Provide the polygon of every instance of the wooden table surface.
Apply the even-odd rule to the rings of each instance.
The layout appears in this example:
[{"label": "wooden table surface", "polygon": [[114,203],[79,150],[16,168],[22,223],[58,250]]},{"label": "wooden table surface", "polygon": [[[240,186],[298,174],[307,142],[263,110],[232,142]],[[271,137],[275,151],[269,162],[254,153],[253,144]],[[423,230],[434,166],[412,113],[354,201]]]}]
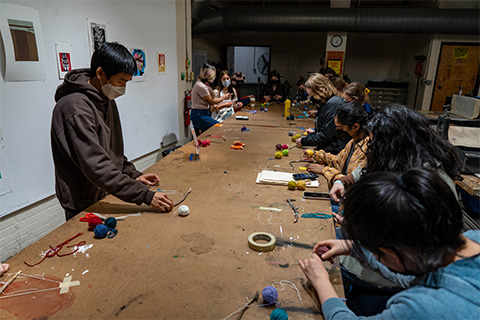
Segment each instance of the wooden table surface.
[{"label": "wooden table surface", "polygon": [[[212,145],[201,149],[200,161],[189,161],[190,154],[196,151],[192,143],[188,143],[158,162],[144,172],[158,174],[161,178],[160,185],[151,189],[177,190],[170,198],[177,202],[190,187],[192,192],[183,203],[191,209],[187,218],[172,213],[162,214],[149,207],[127,204],[110,195],[85,211],[114,217],[141,212],[141,216],[132,216],[118,221],[118,233],[113,239],[95,239],[92,231],[87,231],[87,223],[78,221],[82,213],[10,259],[11,274],[1,278],[5,281],[19,270],[26,274],[60,282],[68,276],[81,284],[69,288],[68,293],[59,295],[58,283],[22,276],[16,279],[4,292],[11,295],[26,289],[39,290],[51,283],[49,291],[10,297],[0,296],[0,319],[29,318],[90,319],[223,319],[236,310],[265,287],[284,280],[293,282],[299,291],[287,286],[279,294],[280,307],[284,308],[292,319],[324,319],[311,291],[304,287],[306,279],[298,265],[298,259],[309,257],[314,244],[318,241],[334,237],[333,220],[301,218],[294,224],[292,211],[285,200],[293,198],[301,213],[320,212],[331,213],[329,201],[302,199],[300,190],[290,191],[284,186],[255,184],[257,173],[263,169],[299,173],[298,163],[293,170],[288,162],[302,157],[303,150],[297,148],[291,149],[290,157],[274,159],[274,145],[278,143],[293,145],[287,132],[296,127],[313,126],[313,120],[286,121],[280,111],[271,109],[266,113],[249,114],[243,111],[237,115],[249,115],[250,121],[239,121],[232,117],[224,122],[224,126],[211,128],[199,138],[211,135]],[[73,245],[85,240],[84,250],[68,256],[48,258],[35,267],[28,267],[24,262],[37,263],[50,246],[55,246],[80,233],[84,233],[67,245]],[[269,252],[259,253],[249,248],[247,239],[250,234],[258,231],[272,233],[277,239],[275,250]],[[261,299],[245,312],[242,319],[268,319],[274,307],[259,307]],[[344,296],[338,261],[331,265],[328,261],[325,265],[338,294]],[[229,147],[237,139],[247,144],[243,150],[234,150]],[[315,191],[327,191],[326,181],[322,177],[320,187]],[[259,207],[277,207],[281,212],[260,210]],[[73,249],[65,246],[59,253],[64,254]],[[251,130],[242,132],[241,125]]]}]

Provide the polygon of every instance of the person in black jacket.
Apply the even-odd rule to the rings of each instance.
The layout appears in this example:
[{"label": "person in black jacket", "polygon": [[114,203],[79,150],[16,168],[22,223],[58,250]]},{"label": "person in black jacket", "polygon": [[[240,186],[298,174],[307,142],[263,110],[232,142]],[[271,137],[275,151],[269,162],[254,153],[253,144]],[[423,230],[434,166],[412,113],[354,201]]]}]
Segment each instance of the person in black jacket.
[{"label": "person in black jacket", "polygon": [[336,127],[334,121],[337,110],[344,102],[339,96],[336,96],[336,90],[332,83],[327,78],[321,74],[312,74],[305,84],[307,92],[310,96],[310,101],[317,106],[317,117],[315,121],[315,131],[308,129],[308,135],[297,139],[296,143],[298,147],[307,146],[314,146],[318,150],[322,149],[329,153],[336,154],[342,150],[350,139],[350,137],[337,136]]},{"label": "person in black jacket", "polygon": [[269,81],[266,83],[264,91],[263,97],[266,102],[271,101],[283,102],[285,100],[284,93],[284,87],[280,81],[280,74],[275,70],[273,70],[270,74]]}]

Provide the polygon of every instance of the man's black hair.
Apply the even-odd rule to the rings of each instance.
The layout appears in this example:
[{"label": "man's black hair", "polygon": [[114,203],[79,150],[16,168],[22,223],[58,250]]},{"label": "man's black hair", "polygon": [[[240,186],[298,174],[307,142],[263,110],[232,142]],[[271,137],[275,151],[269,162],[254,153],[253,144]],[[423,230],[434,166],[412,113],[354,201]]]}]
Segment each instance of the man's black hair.
[{"label": "man's black hair", "polygon": [[105,71],[107,78],[123,72],[128,75],[132,75],[136,73],[137,69],[136,63],[132,55],[127,48],[120,44],[115,42],[105,42],[96,50],[92,56],[90,70],[90,78],[94,77],[98,68],[101,67]]}]

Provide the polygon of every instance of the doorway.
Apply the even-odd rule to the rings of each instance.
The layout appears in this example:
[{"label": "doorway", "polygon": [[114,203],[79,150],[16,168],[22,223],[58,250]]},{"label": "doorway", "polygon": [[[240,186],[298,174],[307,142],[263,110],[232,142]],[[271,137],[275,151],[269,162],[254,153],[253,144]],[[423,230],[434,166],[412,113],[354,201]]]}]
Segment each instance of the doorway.
[{"label": "doorway", "polygon": [[478,92],[478,83],[477,79],[479,74],[480,60],[480,48],[479,44],[463,43],[442,43],[441,49],[435,82],[434,90],[430,110],[433,111],[443,111],[443,107],[446,98],[452,95],[461,93],[465,95],[471,92],[476,96]]}]

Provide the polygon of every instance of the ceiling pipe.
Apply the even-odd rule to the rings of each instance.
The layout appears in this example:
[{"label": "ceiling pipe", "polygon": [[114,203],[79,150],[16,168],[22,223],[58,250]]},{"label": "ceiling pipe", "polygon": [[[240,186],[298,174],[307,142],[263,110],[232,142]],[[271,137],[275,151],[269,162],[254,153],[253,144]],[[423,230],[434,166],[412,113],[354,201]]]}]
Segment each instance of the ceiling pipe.
[{"label": "ceiling pipe", "polygon": [[227,8],[209,12],[200,23],[193,27],[193,34],[197,35],[222,31],[262,31],[273,32],[278,31],[289,32],[325,32],[329,31],[350,32],[383,33],[456,34],[480,34],[480,11],[468,9],[377,8],[364,8],[330,9],[305,7],[260,8],[256,7],[242,8]]},{"label": "ceiling pipe", "polygon": [[201,22],[207,13],[210,4],[210,0],[191,0],[191,5],[192,23],[192,27],[196,25]]}]

